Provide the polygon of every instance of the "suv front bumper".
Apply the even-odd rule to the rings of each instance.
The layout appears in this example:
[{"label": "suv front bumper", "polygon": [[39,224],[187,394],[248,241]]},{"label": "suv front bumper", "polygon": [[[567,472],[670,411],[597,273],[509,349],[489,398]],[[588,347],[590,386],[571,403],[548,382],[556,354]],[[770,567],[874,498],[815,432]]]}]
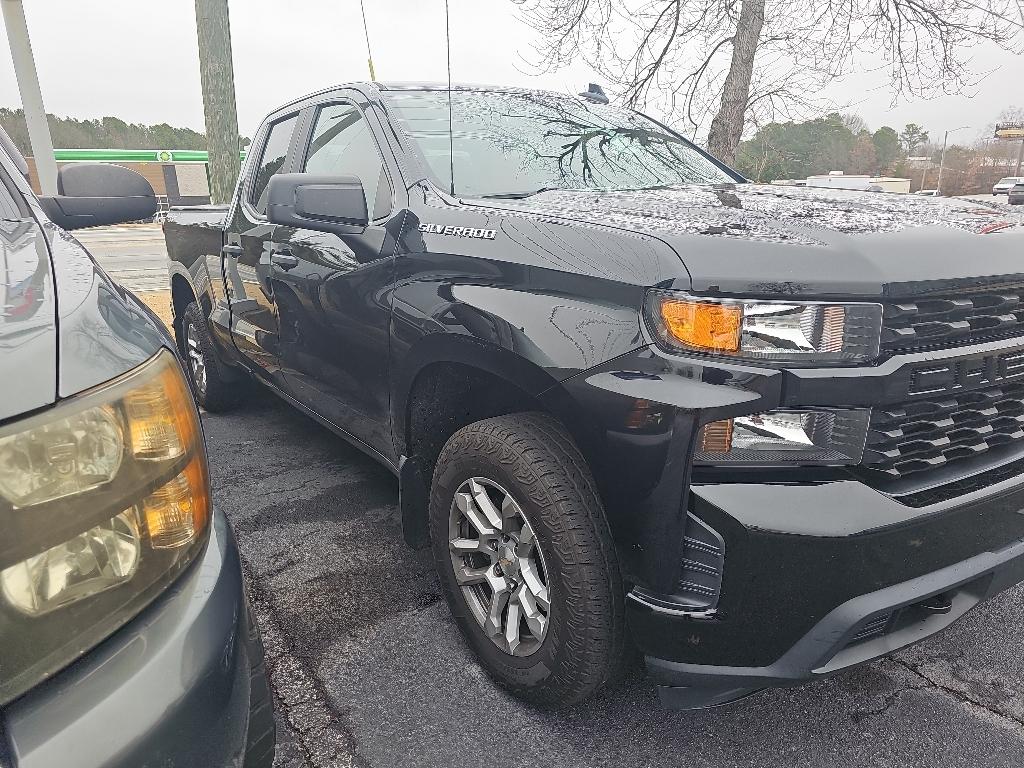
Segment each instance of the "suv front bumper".
[{"label": "suv front bumper", "polygon": [[[236,544],[224,515],[215,511],[209,543],[197,562],[165,593],[137,617],[75,663],[0,710],[0,720],[9,742],[13,768],[136,768],[143,765],[213,767],[242,765],[249,740],[250,752],[273,755],[273,719],[263,663],[262,644],[248,608]],[[258,745],[252,745],[253,736],[264,737]]]}]

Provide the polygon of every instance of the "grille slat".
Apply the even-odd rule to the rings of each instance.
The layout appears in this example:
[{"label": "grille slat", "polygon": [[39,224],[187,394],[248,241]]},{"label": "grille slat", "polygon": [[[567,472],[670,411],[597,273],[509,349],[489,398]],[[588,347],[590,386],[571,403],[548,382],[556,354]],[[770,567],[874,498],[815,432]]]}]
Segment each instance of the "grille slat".
[{"label": "grille slat", "polygon": [[721,587],[724,563],[725,545],[721,535],[693,514],[688,512],[683,546],[680,577],[676,592],[695,608],[711,609],[716,605]]},{"label": "grille slat", "polygon": [[868,468],[897,478],[942,466],[956,460],[975,456],[995,447],[1024,441],[1024,381],[986,388],[943,397],[939,400],[921,400],[873,411],[862,463]]},{"label": "grille slat", "polygon": [[991,340],[1024,333],[1024,287],[973,291],[965,296],[938,296],[885,304],[881,348],[886,351],[903,352]]}]

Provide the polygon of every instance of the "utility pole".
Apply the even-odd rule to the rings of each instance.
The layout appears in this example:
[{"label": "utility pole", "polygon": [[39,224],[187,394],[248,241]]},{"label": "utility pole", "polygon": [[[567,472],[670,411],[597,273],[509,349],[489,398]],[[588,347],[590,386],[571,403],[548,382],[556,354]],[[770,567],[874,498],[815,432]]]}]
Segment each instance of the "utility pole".
[{"label": "utility pole", "polygon": [[940,159],[940,163],[936,188],[936,196],[942,196],[942,180],[948,137],[949,133],[952,132],[968,128],[970,126],[963,126],[945,131]]},{"label": "utility pole", "polygon": [[40,186],[42,196],[55,196],[57,192],[57,169],[52,142],[31,47],[22,0],[0,0],[2,11],[28,131],[32,151]]},{"label": "utility pole", "polygon": [[240,172],[239,138],[234,83],[228,7],[228,0],[195,0],[197,32],[209,163],[208,170],[212,203],[229,203]]},{"label": "utility pole", "polygon": [[1016,169],[1015,176],[1020,177],[1021,175],[1022,161],[1024,161],[1024,138],[1022,138],[1020,146],[1018,153],[1016,164]]}]

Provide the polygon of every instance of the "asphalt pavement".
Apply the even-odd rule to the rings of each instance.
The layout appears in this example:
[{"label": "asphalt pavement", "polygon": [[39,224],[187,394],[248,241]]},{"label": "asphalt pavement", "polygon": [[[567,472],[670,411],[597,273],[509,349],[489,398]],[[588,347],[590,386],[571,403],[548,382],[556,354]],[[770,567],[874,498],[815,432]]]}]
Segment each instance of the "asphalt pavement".
[{"label": "asphalt pavement", "polygon": [[737,704],[703,712],[675,712],[659,709],[653,689],[636,668],[623,687],[593,702],[561,712],[538,710],[510,697],[490,681],[463,644],[443,602],[427,553],[408,551],[401,539],[396,482],[390,473],[273,396],[253,388],[239,411],[205,417],[216,503],[234,523],[267,645],[280,725],[279,766],[523,766],[594,767],[723,766],[1024,766],[1024,590],[1015,589],[976,610],[944,634],[914,649],[827,680],[794,689],[765,691]]},{"label": "asphalt pavement", "polygon": [[[1016,588],[975,610],[942,635],[892,657],[805,687],[762,692],[734,705],[701,712],[676,712],[659,709],[654,692],[636,666],[622,687],[590,703],[562,711],[540,710],[517,701],[492,683],[465,647],[441,598],[428,553],[408,550],[401,538],[396,482],[390,473],[323,428],[256,386],[245,387],[240,408],[225,415],[204,414],[216,505],[228,515],[235,529],[267,650],[279,726],[278,766],[282,768],[444,766],[517,768],[521,766],[593,767],[860,766],[1024,766],[1024,589]],[[141,234],[129,226],[125,231],[82,237],[114,276],[137,290],[156,290],[154,254],[159,230]]]}]

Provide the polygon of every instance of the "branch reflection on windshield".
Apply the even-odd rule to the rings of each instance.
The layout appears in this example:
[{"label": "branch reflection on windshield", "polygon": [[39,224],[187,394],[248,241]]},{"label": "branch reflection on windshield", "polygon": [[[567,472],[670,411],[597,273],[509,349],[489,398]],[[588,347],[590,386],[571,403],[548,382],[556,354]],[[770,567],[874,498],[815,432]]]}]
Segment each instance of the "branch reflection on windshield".
[{"label": "branch reflection on windshield", "polygon": [[685,184],[731,183],[736,180],[689,143],[638,113],[573,97],[545,93],[459,90],[452,91],[452,150],[449,145],[448,98],[447,91],[385,91],[386,102],[421,153],[437,185],[465,197],[524,198],[550,189],[633,189]]}]

